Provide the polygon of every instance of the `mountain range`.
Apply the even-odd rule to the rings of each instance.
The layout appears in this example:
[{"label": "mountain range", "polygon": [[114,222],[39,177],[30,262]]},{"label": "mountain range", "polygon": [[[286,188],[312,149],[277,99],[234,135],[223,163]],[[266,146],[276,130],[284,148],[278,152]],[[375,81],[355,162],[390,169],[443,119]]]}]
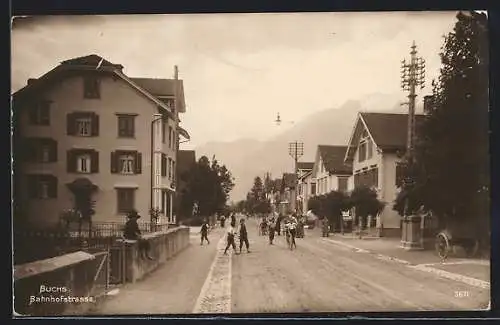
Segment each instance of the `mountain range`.
[{"label": "mountain range", "polygon": [[[288,154],[288,143],[298,141],[304,143],[304,154],[298,161],[314,161],[317,145],[346,145],[352,131],[358,112],[365,111],[401,113],[407,113],[407,106],[400,105],[404,99],[401,94],[371,94],[356,100],[349,100],[339,107],[327,109],[314,113],[284,132],[265,141],[261,141],[253,139],[241,139],[230,142],[209,142],[195,148],[197,160],[203,155],[211,159],[214,155],[220,163],[225,164],[235,179],[235,186],[230,194],[230,200],[234,202],[245,198],[247,193],[253,185],[253,179],[257,176],[263,177],[268,171],[272,178],[280,178],[284,172],[293,172],[293,160]],[[422,110],[421,105],[417,105],[417,112]]]}]

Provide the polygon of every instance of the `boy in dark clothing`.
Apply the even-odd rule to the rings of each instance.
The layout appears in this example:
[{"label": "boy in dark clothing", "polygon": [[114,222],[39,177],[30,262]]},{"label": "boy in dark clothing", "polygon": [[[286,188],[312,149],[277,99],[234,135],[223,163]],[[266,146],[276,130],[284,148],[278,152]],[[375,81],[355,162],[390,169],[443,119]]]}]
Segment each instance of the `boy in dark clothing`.
[{"label": "boy in dark clothing", "polygon": [[247,229],[246,228],[245,219],[241,219],[240,222],[239,237],[240,241],[239,248],[239,252],[241,253],[243,245],[244,242],[247,250],[247,253],[250,253],[249,249],[249,245]]},{"label": "boy in dark clothing", "polygon": [[136,212],[138,211],[132,210],[127,216],[128,220],[125,225],[124,230],[124,238],[130,240],[137,240],[142,257],[145,257],[151,260],[154,259],[150,255],[150,244],[148,241],[141,238],[141,232],[138,225],[137,221],[141,216]]},{"label": "boy in dark clothing", "polygon": [[235,235],[236,234],[235,223],[231,222],[230,226],[227,231],[227,244],[224,253],[225,256],[227,254],[227,250],[232,246],[234,251],[236,252]]},{"label": "boy in dark clothing", "polygon": [[200,245],[203,245],[204,240],[206,240],[209,245],[210,243],[210,242],[207,236],[208,234],[209,225],[208,224],[205,219],[201,227],[201,232],[200,230],[201,236],[201,241]]}]

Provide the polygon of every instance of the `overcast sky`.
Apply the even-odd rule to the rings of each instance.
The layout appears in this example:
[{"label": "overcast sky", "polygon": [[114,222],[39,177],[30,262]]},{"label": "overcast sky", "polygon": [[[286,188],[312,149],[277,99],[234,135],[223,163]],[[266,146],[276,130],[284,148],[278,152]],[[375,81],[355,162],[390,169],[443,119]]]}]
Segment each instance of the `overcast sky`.
[{"label": "overcast sky", "polygon": [[39,77],[66,59],[91,54],[97,54],[114,63],[122,64],[127,75],[135,77],[173,78],[173,66],[178,64],[180,77],[184,80],[187,111],[181,118],[183,125],[192,135],[191,147],[210,141],[229,141],[241,138],[265,139],[282,131],[273,122],[279,111],[283,120],[298,121],[315,112],[339,106],[347,100],[374,93],[395,94],[400,93],[400,60],[409,57],[411,42],[415,40],[420,54],[427,62],[428,86],[431,78],[437,76],[440,63],[438,54],[443,43],[442,36],[452,30],[455,22],[455,12],[396,12],[392,13],[322,13],[254,14],[164,15],[62,17],[42,17],[22,23],[15,23],[12,34],[12,83],[14,92],[24,85],[28,77]]}]

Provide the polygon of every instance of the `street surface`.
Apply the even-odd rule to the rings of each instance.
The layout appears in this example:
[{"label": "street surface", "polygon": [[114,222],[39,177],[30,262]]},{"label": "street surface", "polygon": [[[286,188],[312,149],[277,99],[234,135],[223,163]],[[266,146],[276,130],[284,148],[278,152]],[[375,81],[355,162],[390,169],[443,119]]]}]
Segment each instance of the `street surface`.
[{"label": "street surface", "polygon": [[[167,314],[190,313],[275,313],[298,312],[337,312],[475,310],[486,308],[490,298],[488,265],[461,260],[444,265],[426,262],[416,263],[375,253],[365,249],[356,249],[353,242],[345,243],[337,240],[333,237],[322,238],[318,229],[306,231],[305,239],[297,239],[297,250],[289,251],[284,236],[276,237],[275,245],[269,245],[266,237],[258,236],[256,221],[248,220],[250,253],[222,255],[225,245],[224,230],[216,229],[209,234],[210,245],[199,246],[199,233],[192,230],[191,246],[146,278],[136,283],[122,286],[118,294],[109,298],[93,313],[98,314]],[[482,277],[471,277],[479,272],[470,269],[481,268]],[[412,253],[403,251],[403,255]]]}]

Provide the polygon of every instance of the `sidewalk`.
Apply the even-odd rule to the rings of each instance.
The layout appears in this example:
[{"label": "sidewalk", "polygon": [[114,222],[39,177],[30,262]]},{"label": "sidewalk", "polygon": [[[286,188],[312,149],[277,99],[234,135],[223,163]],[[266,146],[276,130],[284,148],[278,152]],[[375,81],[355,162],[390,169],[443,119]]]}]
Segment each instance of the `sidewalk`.
[{"label": "sidewalk", "polygon": [[209,234],[210,244],[200,245],[198,235],[191,237],[190,246],[168,261],[159,268],[136,283],[128,283],[120,287],[114,295],[108,297],[88,314],[97,315],[128,315],[161,314],[191,313],[198,298],[216,253],[217,242],[225,233],[219,229]]},{"label": "sidewalk", "polygon": [[361,239],[354,237],[350,234],[340,235],[342,234],[330,234],[330,237],[325,238],[333,243],[349,247],[377,255],[379,258],[390,259],[405,264],[430,266],[442,270],[474,278],[485,281],[490,281],[490,261],[485,259],[471,258],[465,258],[459,255],[449,257],[444,264],[434,250],[408,251],[400,247],[400,238],[380,238],[372,237]]}]

